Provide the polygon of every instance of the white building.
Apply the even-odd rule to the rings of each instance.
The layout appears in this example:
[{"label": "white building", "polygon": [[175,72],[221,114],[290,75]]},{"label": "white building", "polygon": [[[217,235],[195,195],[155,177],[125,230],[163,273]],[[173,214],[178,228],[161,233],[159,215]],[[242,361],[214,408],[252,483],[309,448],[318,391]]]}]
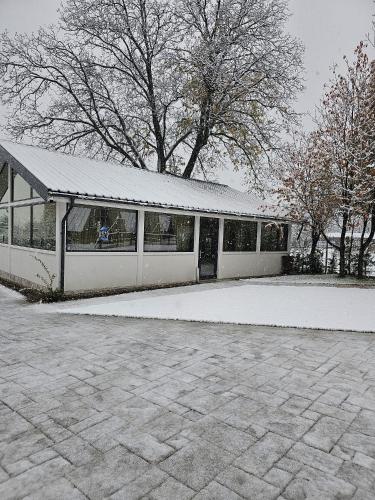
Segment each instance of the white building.
[{"label": "white building", "polygon": [[86,159],[2,140],[0,144],[0,277],[27,285],[43,285],[39,275],[43,276],[42,261],[50,272],[56,275],[54,286],[68,292],[114,288],[132,288],[156,285],[194,282],[206,279],[220,279],[280,274],[282,257],[288,253],[290,231],[286,222],[276,209],[253,196],[220,184],[186,179],[172,175],[146,171],[113,163]]}]

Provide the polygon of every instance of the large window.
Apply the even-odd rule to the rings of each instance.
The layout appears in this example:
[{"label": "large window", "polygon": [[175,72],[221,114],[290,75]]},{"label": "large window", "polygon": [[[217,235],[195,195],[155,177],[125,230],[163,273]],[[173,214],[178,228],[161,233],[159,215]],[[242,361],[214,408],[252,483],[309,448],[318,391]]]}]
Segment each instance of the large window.
[{"label": "large window", "polygon": [[223,252],[250,252],[256,250],[257,232],[257,222],[236,220],[224,220],[224,231]]},{"label": "large window", "polygon": [[0,208],[0,243],[7,244],[8,242],[8,208]]},{"label": "large window", "polygon": [[19,207],[15,207],[12,209],[13,213],[13,220],[12,243],[15,245],[28,247],[32,246],[31,231],[31,206],[21,206]]},{"label": "large window", "polygon": [[9,198],[8,179],[8,166],[4,165],[3,167],[0,167],[0,203],[5,203],[9,202]]},{"label": "large window", "polygon": [[41,204],[32,206],[32,247],[49,250],[55,250],[56,234],[56,217],[55,204]]},{"label": "large window", "polygon": [[12,244],[20,246],[30,247],[44,249],[54,251],[56,236],[55,227],[56,223],[55,204],[42,204],[38,205],[13,207],[13,221]]},{"label": "large window", "polygon": [[194,216],[175,215],[152,212],[145,212],[144,242],[144,251],[186,252],[194,252]]},{"label": "large window", "polygon": [[287,251],[288,235],[288,224],[280,224],[273,222],[266,222],[262,223],[261,244],[261,251],[266,251],[270,252],[275,251]]},{"label": "large window", "polygon": [[85,206],[77,206],[73,208],[68,217],[67,234],[67,250],[72,251],[136,251],[137,216],[137,212],[116,208]]}]

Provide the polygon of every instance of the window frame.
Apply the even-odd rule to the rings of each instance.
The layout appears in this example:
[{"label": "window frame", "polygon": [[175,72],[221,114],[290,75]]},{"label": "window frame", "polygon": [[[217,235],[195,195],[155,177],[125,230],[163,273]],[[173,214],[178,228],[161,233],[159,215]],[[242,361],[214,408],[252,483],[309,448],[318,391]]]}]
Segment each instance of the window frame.
[{"label": "window frame", "polygon": [[[273,221],[264,221],[261,226],[260,243],[260,252],[263,253],[273,253],[271,254],[280,253],[287,253],[288,251],[288,246],[290,226],[288,223],[284,222],[280,222],[280,223]],[[286,247],[285,250],[281,249],[272,250],[262,249],[262,243],[263,229],[267,224],[271,224],[278,225],[282,227],[286,227],[287,231],[286,239],[285,244]]]},{"label": "window frame", "polygon": [[10,214],[11,209],[9,206],[9,204],[0,204],[0,212],[3,210],[7,211],[7,224],[6,241],[4,242],[0,241],[0,245],[5,246],[9,246],[10,242],[9,235],[10,223],[11,219]]},{"label": "window frame", "polygon": [[[141,251],[145,254],[149,255],[154,254],[164,254],[168,255],[170,254],[177,255],[175,254],[187,255],[195,253],[195,230],[196,220],[195,215],[191,215],[176,213],[172,213],[161,211],[144,210],[144,221],[143,242]],[[161,215],[165,215],[173,217],[185,217],[193,219],[192,244],[192,250],[185,251],[177,250],[152,249],[148,250],[145,249],[145,243],[146,245],[145,236],[146,232],[145,229],[146,215],[147,213]]]},{"label": "window frame", "polygon": [[[12,211],[11,218],[12,222],[11,229],[11,246],[13,246],[21,248],[26,248],[28,249],[33,248],[32,245],[32,215],[33,217],[32,210],[32,205],[27,204],[23,204],[25,205],[11,206],[11,213]],[[14,214],[14,210],[21,208],[29,208],[30,219],[29,230],[29,240],[30,244],[28,245],[23,245],[15,242],[14,234],[15,226],[14,222],[15,220]]]},{"label": "window frame", "polygon": [[[52,202],[43,202],[37,201],[33,203],[22,203],[14,202],[18,204],[10,204],[9,208],[11,212],[11,238],[8,245],[15,247],[23,249],[30,249],[39,251],[44,252],[52,253],[52,254],[56,253],[57,241],[58,236],[56,232],[56,219],[57,209],[56,203]],[[50,249],[41,248],[37,246],[34,246],[33,237],[33,229],[34,223],[33,218],[34,206],[39,205],[55,205],[55,248],[50,250]],[[30,244],[26,246],[21,244],[15,243],[14,238],[14,209],[25,208],[30,208],[30,234],[29,238]]]},{"label": "window frame", "polygon": [[[31,205],[31,240],[32,244],[31,248],[38,250],[41,250],[50,252],[54,253],[56,252],[58,233],[56,230],[57,211],[57,207],[56,203],[47,202],[45,203],[35,203]],[[35,226],[34,215],[34,207],[38,207],[39,206],[54,206],[54,248],[52,249],[43,248],[39,246],[35,246],[34,239],[34,230]],[[18,207],[13,207],[16,208]],[[26,247],[29,248],[31,247]]]},{"label": "window frame", "polygon": [[[259,232],[258,227],[258,222],[257,220],[235,219],[224,218],[223,227],[223,231],[222,252],[225,254],[253,254],[257,252],[257,248],[258,232]],[[255,236],[255,242],[254,249],[252,250],[225,250],[225,226],[226,222],[230,222],[231,223],[236,222],[242,224],[248,224],[246,223],[254,224],[256,229]]]},{"label": "window frame", "polygon": [[68,228],[69,218],[67,219],[66,224],[65,251],[65,252],[79,254],[77,253],[91,254],[95,255],[100,253],[103,254],[119,253],[129,254],[133,254],[133,255],[138,253],[138,231],[139,215],[138,210],[131,209],[111,206],[97,205],[76,204],[72,208],[98,208],[123,210],[123,211],[135,213],[135,250],[113,249],[104,250],[102,249],[68,249]]}]

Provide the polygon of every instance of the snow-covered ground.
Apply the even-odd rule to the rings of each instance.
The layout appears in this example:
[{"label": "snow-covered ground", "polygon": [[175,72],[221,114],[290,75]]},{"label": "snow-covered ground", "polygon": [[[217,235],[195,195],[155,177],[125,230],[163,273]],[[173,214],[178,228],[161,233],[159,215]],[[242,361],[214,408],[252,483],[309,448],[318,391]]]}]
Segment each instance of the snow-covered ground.
[{"label": "snow-covered ground", "polygon": [[23,295],[16,291],[8,287],[1,285],[0,286],[0,291],[3,303],[8,301],[12,302],[16,301],[25,302],[25,298]]},{"label": "snow-covered ground", "polygon": [[375,279],[364,279],[360,280],[357,278],[352,276],[348,276],[341,278],[336,274],[319,274],[317,275],[285,275],[269,277],[245,279],[247,280],[241,280],[257,284],[280,284],[301,285],[330,286],[336,286],[338,287],[343,286],[366,287],[375,287]]},{"label": "snow-covered ground", "polygon": [[375,332],[375,289],[347,288],[340,288],[325,286],[297,286],[285,285],[275,282],[274,286],[270,285],[269,280],[263,284],[260,280],[241,281],[209,284],[133,293],[109,297],[81,300],[76,303],[53,305],[54,311],[76,314],[109,315],[142,318],[153,318],[275,326],[338,330],[361,331]]}]

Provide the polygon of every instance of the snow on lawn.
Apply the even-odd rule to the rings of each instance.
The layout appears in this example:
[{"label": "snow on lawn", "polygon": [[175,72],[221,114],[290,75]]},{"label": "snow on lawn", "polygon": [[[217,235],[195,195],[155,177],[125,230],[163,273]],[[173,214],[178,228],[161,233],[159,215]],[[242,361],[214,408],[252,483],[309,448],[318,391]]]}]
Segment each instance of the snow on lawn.
[{"label": "snow on lawn", "polygon": [[60,312],[79,314],[106,315],[146,318],[168,319],[276,326],[357,331],[375,331],[375,289],[341,288],[328,287],[268,285],[264,286],[238,283],[231,286],[204,285],[201,290],[197,286],[163,290],[158,294],[154,292],[141,292],[108,298],[82,300],[78,306],[60,308]]}]

